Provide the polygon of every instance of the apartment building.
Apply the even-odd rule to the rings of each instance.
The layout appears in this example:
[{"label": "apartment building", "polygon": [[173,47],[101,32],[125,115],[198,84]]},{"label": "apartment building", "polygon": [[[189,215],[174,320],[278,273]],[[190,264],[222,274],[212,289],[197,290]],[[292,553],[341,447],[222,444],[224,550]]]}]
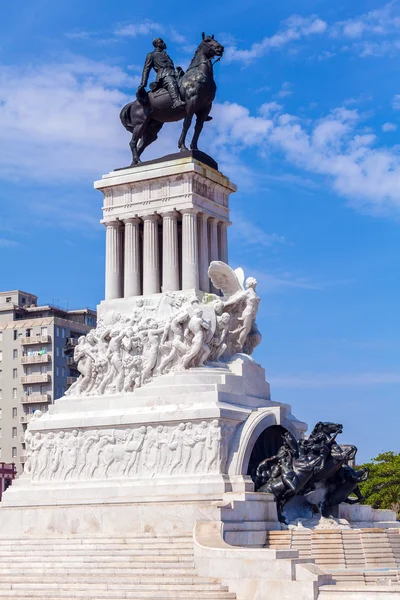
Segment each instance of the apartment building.
[{"label": "apartment building", "polygon": [[18,473],[21,473],[26,459],[24,437],[27,425],[35,410],[47,411],[49,406],[64,394],[67,389],[79,376],[73,357],[73,349],[81,335],[85,334],[96,325],[96,311],[86,308],[78,310],[66,310],[50,305],[38,305],[37,296],[19,290],[0,292],[0,462],[15,463]]}]

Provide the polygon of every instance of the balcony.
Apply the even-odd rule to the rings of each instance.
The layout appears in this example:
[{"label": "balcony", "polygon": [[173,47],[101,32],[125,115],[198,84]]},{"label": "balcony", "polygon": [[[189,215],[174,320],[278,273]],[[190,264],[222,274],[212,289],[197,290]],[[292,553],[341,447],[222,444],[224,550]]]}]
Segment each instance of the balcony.
[{"label": "balcony", "polygon": [[48,373],[43,374],[28,375],[21,377],[21,383],[24,385],[28,384],[41,383],[47,383],[51,381],[51,377],[49,373]]},{"label": "balcony", "polygon": [[28,424],[30,421],[33,415],[31,414],[20,415],[19,422],[22,424]]},{"label": "balcony", "polygon": [[67,385],[69,386],[76,382],[78,378],[79,377],[75,377],[69,376],[71,377],[67,377]]},{"label": "balcony", "polygon": [[26,355],[21,357],[21,364],[30,364],[45,363],[49,363],[51,359],[51,358],[49,354],[44,354],[40,355]]},{"label": "balcony", "polygon": [[72,347],[74,347],[78,345],[78,338],[71,338],[71,337],[66,339],[66,345]]},{"label": "balcony", "polygon": [[21,397],[21,403],[24,404],[40,404],[47,403],[51,402],[51,398],[50,394],[33,394],[27,395],[27,394]]},{"label": "balcony", "polygon": [[27,462],[28,455],[26,454],[21,454],[19,458],[19,460],[21,464],[25,464],[26,460]]},{"label": "balcony", "polygon": [[36,336],[24,337],[20,338],[21,344],[24,345],[42,344],[46,344],[51,342],[51,336],[47,335],[42,336],[38,335]]},{"label": "balcony", "polygon": [[76,367],[76,363],[77,364],[73,357],[68,357],[67,360],[67,365],[70,367]]}]

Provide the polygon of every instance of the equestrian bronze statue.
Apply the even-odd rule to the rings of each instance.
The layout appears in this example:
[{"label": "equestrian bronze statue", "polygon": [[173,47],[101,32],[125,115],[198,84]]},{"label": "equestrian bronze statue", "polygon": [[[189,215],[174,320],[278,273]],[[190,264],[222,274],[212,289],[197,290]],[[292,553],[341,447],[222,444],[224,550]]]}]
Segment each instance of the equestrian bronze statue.
[{"label": "equestrian bronze statue", "polygon": [[285,515],[285,507],[294,497],[301,496],[310,504],[310,511],[317,512],[327,517],[331,515],[339,504],[343,502],[353,504],[363,500],[358,484],[368,478],[368,469],[355,470],[347,463],[354,460],[358,449],[354,446],[341,446],[336,442],[336,438],[342,431],[342,425],[333,423],[319,422],[307,439],[298,442],[287,432],[282,438],[282,445],[277,454],[261,462],[256,470],[255,485],[257,490],[273,494],[276,499],[279,517],[282,522],[287,522]]},{"label": "equestrian bronze statue", "polygon": [[[184,120],[182,131],[177,145],[181,151],[187,150],[186,137],[194,116],[196,116],[194,135],[190,146],[191,150],[198,150],[198,140],[205,122],[211,120],[210,114],[217,88],[214,80],[213,66],[223,55],[224,47],[211,36],[206,36],[203,32],[201,41],[186,72],[179,68],[175,71],[174,63],[166,52],[166,43],[158,37],[153,43],[155,50],[148,54],[145,63],[141,83],[137,91],[137,99],[123,107],[120,114],[122,124],[132,135],[130,143],[132,154],[132,166],[140,162],[140,158],[144,150],[157,139],[159,132],[165,123]],[[151,69],[156,72],[156,82],[150,85],[150,92],[145,91]]]}]

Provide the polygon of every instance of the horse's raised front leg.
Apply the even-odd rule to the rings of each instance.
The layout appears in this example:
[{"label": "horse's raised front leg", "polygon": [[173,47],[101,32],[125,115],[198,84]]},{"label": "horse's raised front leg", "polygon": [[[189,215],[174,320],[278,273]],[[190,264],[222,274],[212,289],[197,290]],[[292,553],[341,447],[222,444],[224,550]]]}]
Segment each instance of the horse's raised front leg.
[{"label": "horse's raised front leg", "polygon": [[188,113],[190,114],[187,114],[184,120],[182,131],[181,135],[178,142],[178,146],[181,151],[187,150],[186,143],[186,138],[187,134],[192,122],[193,117],[193,113]]}]

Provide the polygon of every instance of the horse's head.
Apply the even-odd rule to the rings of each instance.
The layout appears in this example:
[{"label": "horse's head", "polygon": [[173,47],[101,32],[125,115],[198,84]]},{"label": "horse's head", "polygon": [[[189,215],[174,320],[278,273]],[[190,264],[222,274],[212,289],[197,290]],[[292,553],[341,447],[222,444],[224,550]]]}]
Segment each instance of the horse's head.
[{"label": "horse's head", "polygon": [[210,36],[206,36],[204,32],[202,35],[202,40],[203,51],[206,57],[210,59],[216,56],[222,57],[224,52],[224,46],[220,44],[217,40],[214,39],[214,35]]},{"label": "horse's head", "polygon": [[318,422],[314,428],[312,432],[311,437],[322,433],[330,436],[335,434],[337,435],[343,432],[343,425],[329,422]]}]

